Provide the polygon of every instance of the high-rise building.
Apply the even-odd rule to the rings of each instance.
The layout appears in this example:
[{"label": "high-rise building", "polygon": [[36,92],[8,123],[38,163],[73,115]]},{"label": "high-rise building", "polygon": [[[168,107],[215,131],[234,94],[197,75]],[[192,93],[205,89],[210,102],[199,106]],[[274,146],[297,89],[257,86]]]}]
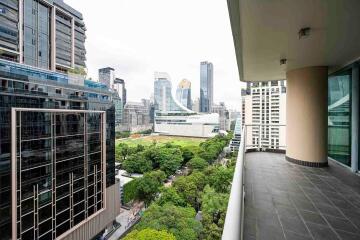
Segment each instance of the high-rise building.
[{"label": "high-rise building", "polygon": [[121,98],[122,98],[123,105],[124,107],[127,101],[127,91],[125,86],[125,82],[124,80],[119,78],[115,78],[114,83],[114,88],[118,93]]},{"label": "high-rise building", "polygon": [[197,99],[193,101],[192,108],[193,111],[196,112],[200,112],[200,100],[198,97]]},{"label": "high-rise building", "polygon": [[103,84],[87,80],[83,77],[74,77],[71,68],[85,67],[85,49],[83,45],[85,38],[85,28],[81,14],[60,0],[49,1],[19,0],[0,1],[0,76],[0,234],[0,239],[51,239],[78,239],[83,240],[93,238],[109,226],[115,219],[119,212],[119,184],[115,182],[115,145],[113,93]]},{"label": "high-rise building", "polygon": [[187,107],[181,104],[173,97],[172,90],[172,85],[169,74],[168,74],[164,72],[155,72],[154,91],[155,110],[164,111],[188,111]]},{"label": "high-rise building", "polygon": [[213,64],[210,62],[205,61],[200,63],[200,112],[211,112],[212,107],[213,103]]},{"label": "high-rise building", "polygon": [[247,131],[247,145],[255,149],[266,150],[276,150],[283,149],[285,145],[285,140],[286,110],[286,88],[284,80],[277,81],[259,82],[248,84],[246,89],[244,89],[242,97],[242,117],[243,115],[242,124],[245,125],[249,125]]},{"label": "high-rise building", "polygon": [[219,105],[215,104],[213,104],[212,111],[212,113],[218,113],[219,115],[219,129],[225,131],[229,131],[230,129],[230,119],[229,112],[226,107],[224,102],[220,102],[220,104]]},{"label": "high-rise building", "polygon": [[189,109],[192,109],[191,90],[191,82],[185,79],[184,79],[182,80],[181,80],[176,91],[176,97],[179,102],[184,106]]},{"label": "high-rise building", "polygon": [[44,1],[32,0],[13,0],[9,1],[0,1],[1,32],[0,45],[0,58],[40,68],[65,72],[74,68],[85,68],[86,52],[84,44],[86,38],[85,34],[86,28],[84,23],[82,14],[69,6],[61,0]]},{"label": "high-rise building", "polygon": [[115,74],[115,70],[114,69],[110,67],[105,67],[107,68],[102,68],[98,70],[99,78],[99,82],[104,84],[110,89],[114,89]]}]

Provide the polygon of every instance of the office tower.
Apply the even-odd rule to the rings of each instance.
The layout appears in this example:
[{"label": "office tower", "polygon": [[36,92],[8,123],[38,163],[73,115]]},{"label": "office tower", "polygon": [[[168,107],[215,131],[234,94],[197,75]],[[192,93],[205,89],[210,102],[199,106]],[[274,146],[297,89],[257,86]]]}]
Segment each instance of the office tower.
[{"label": "office tower", "polygon": [[211,112],[212,107],[213,103],[213,64],[210,62],[204,61],[206,62],[201,62],[200,67],[200,112]]},{"label": "office tower", "polygon": [[225,131],[229,131],[230,129],[230,119],[229,112],[226,107],[224,102],[220,102],[220,104],[213,104],[212,111],[212,113],[216,113],[219,114],[219,129]]},{"label": "office tower", "polygon": [[115,78],[114,83],[114,89],[118,92],[120,97],[121,97],[123,102],[123,105],[124,107],[127,101],[127,91],[125,86],[125,82],[124,80],[119,78]]},{"label": "office tower", "polygon": [[253,83],[243,90],[242,103],[242,125],[254,125],[247,128],[247,144],[252,146],[253,149],[268,150],[278,150],[283,148],[285,144],[285,126],[275,126],[278,125],[286,125],[286,91],[285,80],[273,81]]},{"label": "office tower", "polygon": [[176,91],[176,97],[179,102],[184,106],[189,109],[192,109],[191,90],[191,82],[185,79],[184,79],[182,80],[181,80]]},{"label": "office tower", "polygon": [[197,99],[193,101],[192,108],[193,111],[196,112],[200,112],[200,100],[198,97]]},{"label": "office tower", "polygon": [[115,70],[114,69],[110,67],[105,67],[107,68],[102,68],[98,70],[99,78],[99,82],[104,84],[110,89],[114,89],[115,74]]},{"label": "office tower", "polygon": [[83,19],[82,14],[70,7],[61,0],[46,1],[28,0],[14,0],[10,1],[1,1],[0,6],[1,30],[2,36],[0,40],[0,58],[32,66],[55,71],[67,72],[71,69],[78,68],[85,68],[86,53],[84,45],[86,36],[85,35],[86,28]]},{"label": "office tower", "polygon": [[[85,29],[81,14],[61,1],[1,1],[0,29],[9,29],[14,26],[21,26],[19,31],[11,33],[15,40],[12,44],[7,37],[0,39],[0,112],[0,239],[88,239],[94,237],[108,227],[119,213],[119,184],[115,182],[114,156],[115,146],[114,122],[115,118],[112,96],[106,85],[75,77],[70,68],[85,67],[85,51],[82,47],[85,39]],[[71,19],[71,37],[65,37],[67,18]],[[69,53],[63,38],[55,36],[63,36],[72,44]],[[11,34],[8,30],[3,34]]]},{"label": "office tower", "polygon": [[114,92],[113,95],[113,101],[115,108],[115,128],[122,123],[123,115],[123,102],[121,98],[117,92]]}]

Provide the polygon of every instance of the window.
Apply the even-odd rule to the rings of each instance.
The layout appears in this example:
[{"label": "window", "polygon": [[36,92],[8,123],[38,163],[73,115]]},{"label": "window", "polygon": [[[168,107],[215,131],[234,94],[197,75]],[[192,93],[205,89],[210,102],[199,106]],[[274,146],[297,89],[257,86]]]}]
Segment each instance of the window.
[{"label": "window", "polygon": [[348,166],[351,166],[351,80],[352,76],[351,69],[349,69],[330,76],[328,80],[328,155],[335,160]]}]

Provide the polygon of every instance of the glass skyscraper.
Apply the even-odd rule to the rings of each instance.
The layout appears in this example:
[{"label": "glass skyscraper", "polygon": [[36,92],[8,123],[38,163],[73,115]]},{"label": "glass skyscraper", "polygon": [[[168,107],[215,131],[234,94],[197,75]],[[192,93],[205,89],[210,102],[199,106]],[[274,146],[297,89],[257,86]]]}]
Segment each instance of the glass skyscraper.
[{"label": "glass skyscraper", "polygon": [[115,182],[115,108],[113,102],[113,94],[106,85],[87,80],[82,76],[75,76],[71,70],[77,67],[85,68],[85,27],[81,14],[60,0],[0,0],[0,180],[0,239],[86,239],[93,238],[107,227],[116,217],[120,208],[118,183]]},{"label": "glass skyscraper", "polygon": [[176,97],[179,102],[184,106],[189,109],[192,109],[191,90],[191,82],[185,79],[181,80],[178,86],[176,93]]},{"label": "glass skyscraper", "polygon": [[211,112],[213,103],[213,64],[210,62],[204,61],[206,62],[201,62],[200,67],[200,112]]}]

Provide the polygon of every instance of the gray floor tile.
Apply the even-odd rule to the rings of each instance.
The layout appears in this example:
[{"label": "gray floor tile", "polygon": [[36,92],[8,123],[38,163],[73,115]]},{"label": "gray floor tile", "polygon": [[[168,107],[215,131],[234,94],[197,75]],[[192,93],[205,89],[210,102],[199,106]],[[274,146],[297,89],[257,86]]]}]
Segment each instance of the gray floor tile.
[{"label": "gray floor tile", "polygon": [[307,211],[300,211],[300,213],[303,218],[305,222],[314,223],[322,225],[327,225],[327,223],[322,216],[318,213],[311,212]]},{"label": "gray floor tile", "polygon": [[339,239],[335,233],[328,227],[316,224],[306,223],[314,239],[319,240],[339,240]]},{"label": "gray floor tile", "polygon": [[282,206],[278,206],[276,207],[277,209],[278,214],[280,217],[291,218],[300,218],[300,217],[295,208],[290,208]]},{"label": "gray floor tile", "polygon": [[309,236],[311,236],[310,235],[305,225],[300,218],[287,218],[281,217],[280,219],[283,229],[287,231],[291,231],[302,235]]},{"label": "gray floor tile", "polygon": [[257,237],[258,240],[285,240],[285,237],[283,232],[281,228],[278,228],[270,225],[264,225],[260,228],[259,229]]},{"label": "gray floor tile", "polygon": [[323,215],[327,215],[337,217],[344,217],[344,216],[341,211],[340,211],[334,206],[332,206],[324,204],[319,204],[315,203],[316,206]]},{"label": "gray floor tile", "polygon": [[287,240],[311,240],[313,239],[309,236],[306,236],[299,234],[289,231],[285,231],[285,236]]},{"label": "gray floor tile", "polygon": [[294,203],[298,209],[303,210],[316,212],[316,209],[314,205],[309,201],[304,201],[296,199],[293,199]]},{"label": "gray floor tile", "polygon": [[359,229],[354,226],[353,225],[349,220],[341,218],[339,218],[331,216],[325,216],[326,219],[334,229],[336,229],[344,231],[351,233],[355,233],[360,234],[360,233]]},{"label": "gray floor tile", "polygon": [[336,230],[336,231],[342,240],[358,240],[360,239],[360,235],[356,234],[352,234],[352,233],[345,232],[338,230]]}]

